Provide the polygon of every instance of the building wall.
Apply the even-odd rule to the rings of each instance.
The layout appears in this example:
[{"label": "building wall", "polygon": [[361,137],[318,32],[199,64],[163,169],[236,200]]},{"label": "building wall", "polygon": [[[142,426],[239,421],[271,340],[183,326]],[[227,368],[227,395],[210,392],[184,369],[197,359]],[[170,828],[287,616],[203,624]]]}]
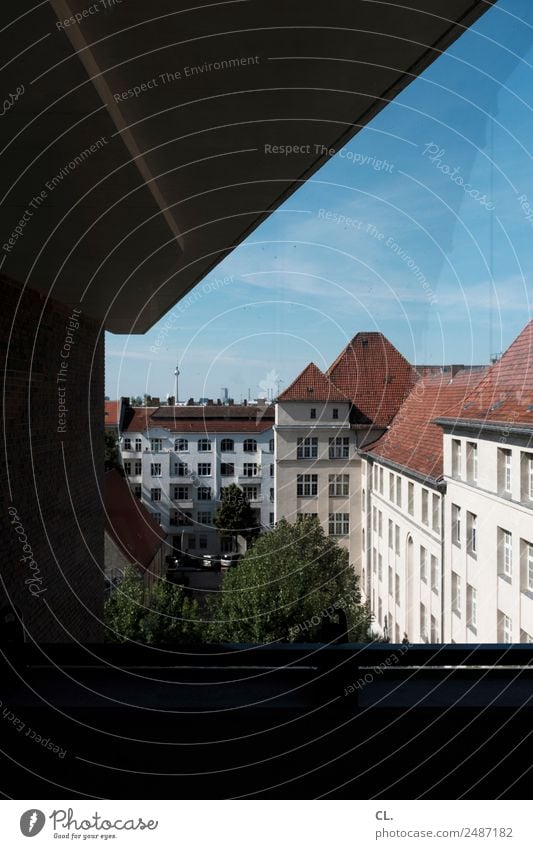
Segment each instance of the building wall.
[{"label": "building wall", "polygon": [[[446,556],[446,588],[445,607],[448,624],[446,630],[455,642],[503,642],[512,637],[513,642],[526,642],[533,638],[533,582],[528,576],[526,543],[533,545],[533,501],[530,497],[526,464],[533,454],[526,437],[519,438],[508,431],[497,434],[486,433],[482,438],[469,436],[467,431],[444,435],[444,470],[447,487],[445,516]],[[506,493],[503,478],[502,454],[505,450],[510,455],[511,490]],[[511,575],[505,575],[503,531],[510,533]],[[468,460],[467,443],[477,446],[477,480],[473,478]],[[455,538],[456,517],[453,505],[460,509],[460,539]],[[475,544],[472,538],[472,519],[466,513],[476,517]],[[452,451],[452,441],[461,445],[459,463],[456,450]],[[472,590],[475,590],[475,616],[472,622]],[[508,617],[510,628],[504,632],[504,616]]]},{"label": "building wall", "polygon": [[[101,639],[104,590],[104,521],[100,495],[103,477],[104,387],[104,349],[98,323],[82,313],[75,315],[77,328],[66,330],[73,311],[28,289],[0,276],[2,360],[2,374],[5,380],[5,397],[0,494],[2,609],[15,604],[32,639],[41,642],[72,641],[93,642]],[[60,399],[67,411],[59,410]]]},{"label": "building wall", "polygon": [[[349,404],[290,401],[276,404],[275,446],[276,458],[276,521],[285,518],[290,521],[295,521],[298,514],[309,513],[316,514],[326,533],[330,532],[330,514],[348,516],[348,533],[334,534],[340,544],[348,550],[351,563],[359,575],[361,568],[360,556],[361,548],[361,462],[356,450],[358,437],[349,424]],[[298,459],[298,438],[317,438],[317,457]],[[317,495],[298,495],[298,475],[316,475]],[[338,438],[348,439],[348,457],[333,459],[329,457],[330,439]],[[332,475],[346,475],[348,486],[348,495],[330,495],[330,479]],[[310,418],[310,409],[316,409],[316,418]],[[338,418],[333,418],[333,409],[338,409]],[[333,530],[344,530],[337,525]]]},{"label": "building wall", "polygon": [[[195,556],[220,553],[220,537],[212,522],[199,522],[199,512],[208,512],[213,519],[221,488],[233,483],[243,487],[257,487],[257,498],[250,498],[251,506],[257,511],[258,523],[264,528],[269,526],[274,512],[274,476],[274,472],[273,432],[271,428],[261,433],[254,433],[234,431],[221,434],[209,434],[211,448],[207,451],[199,451],[198,442],[207,436],[201,432],[169,432],[166,428],[153,427],[146,433],[126,432],[121,439],[122,463],[131,463],[131,471],[135,472],[135,461],[141,461],[141,475],[127,475],[131,487],[140,487],[142,501],[150,512],[160,514],[160,522],[166,533],[175,538],[176,547]],[[191,523],[177,527],[172,521],[177,508],[192,513]],[[250,477],[243,474],[245,463],[256,463],[258,475]],[[187,487],[189,498],[174,498],[174,486]],[[257,443],[257,452],[243,451],[245,439],[254,439]],[[233,439],[234,452],[221,452],[222,439]],[[198,487],[210,487],[211,500],[199,500]],[[187,464],[190,474],[183,477],[178,475],[175,467],[179,462]],[[234,475],[221,475],[221,463],[234,464]],[[141,441],[141,451],[125,450],[124,439],[130,439],[133,450],[137,439]],[[197,467],[202,463],[210,463],[211,475],[200,474]],[[177,439],[187,439],[188,450],[174,450]],[[152,439],[161,439],[161,451],[151,451]],[[152,464],[161,464],[161,477],[152,476]],[[152,489],[161,489],[161,500],[155,502],[152,498]]]},{"label": "building wall", "polygon": [[[125,569],[132,564],[130,560],[106,531],[104,544],[105,552],[105,575],[108,580],[112,582],[120,581],[124,574]],[[146,588],[151,588],[157,581],[162,576],[166,574],[165,547],[162,543],[158,548],[149,566],[141,571]]]},{"label": "building wall", "polygon": [[362,480],[364,509],[362,523],[365,528],[363,557],[365,571],[363,575],[366,593],[375,617],[376,630],[387,635],[393,641],[399,642],[406,634],[411,642],[441,642],[444,636],[442,610],[443,597],[442,576],[442,496],[437,488],[398,471],[385,463],[365,460]]}]

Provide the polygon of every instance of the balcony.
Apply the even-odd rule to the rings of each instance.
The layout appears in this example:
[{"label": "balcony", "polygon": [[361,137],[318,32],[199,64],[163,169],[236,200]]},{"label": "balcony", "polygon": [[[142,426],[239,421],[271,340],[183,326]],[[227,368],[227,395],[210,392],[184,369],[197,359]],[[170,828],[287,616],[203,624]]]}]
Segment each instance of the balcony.
[{"label": "balcony", "polygon": [[176,499],[171,496],[171,502],[182,510],[189,510],[193,508],[193,498],[185,499]]}]

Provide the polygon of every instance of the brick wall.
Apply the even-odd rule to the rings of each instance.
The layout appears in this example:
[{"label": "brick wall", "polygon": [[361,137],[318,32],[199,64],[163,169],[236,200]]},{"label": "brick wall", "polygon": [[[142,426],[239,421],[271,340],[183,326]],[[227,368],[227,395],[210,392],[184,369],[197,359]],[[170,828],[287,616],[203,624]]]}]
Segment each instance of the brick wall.
[{"label": "brick wall", "polygon": [[0,275],[0,360],[2,368],[4,429],[1,436],[2,456],[0,464],[0,606],[4,615],[12,604],[21,612],[28,639],[44,642],[72,641],[92,642],[102,640],[104,519],[100,495],[103,475],[104,383],[104,341],[94,320],[67,307],[44,297]]}]

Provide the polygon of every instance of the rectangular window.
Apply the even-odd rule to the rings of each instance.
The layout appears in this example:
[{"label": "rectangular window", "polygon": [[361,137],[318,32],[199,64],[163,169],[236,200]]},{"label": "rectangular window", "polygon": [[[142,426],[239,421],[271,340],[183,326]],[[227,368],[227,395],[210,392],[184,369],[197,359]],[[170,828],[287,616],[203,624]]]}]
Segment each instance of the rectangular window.
[{"label": "rectangular window", "polygon": [[248,501],[258,500],[259,488],[256,486],[243,486],[243,492]]},{"label": "rectangular window", "polygon": [[221,463],[220,470],[221,476],[234,476],[235,472],[235,467],[233,463]]},{"label": "rectangular window", "polygon": [[136,497],[140,499],[142,494],[141,484],[135,484],[133,488],[133,492],[135,496]]},{"label": "rectangular window", "polygon": [[432,525],[433,531],[440,533],[440,499],[438,493],[432,493]]},{"label": "rectangular window", "polygon": [[270,476],[273,477],[274,475],[274,463],[270,464]]},{"label": "rectangular window", "polygon": [[461,542],[461,509],[458,505],[452,504],[451,510],[452,524],[452,542],[460,546]]},{"label": "rectangular window", "polygon": [[471,512],[467,512],[466,516],[467,528],[467,552],[472,555],[477,555],[477,516]]},{"label": "rectangular window", "polygon": [[510,495],[512,482],[511,480],[512,460],[512,450],[499,448],[498,451],[498,490],[500,494]]},{"label": "rectangular window", "polygon": [[452,608],[453,612],[460,616],[461,614],[461,581],[460,577],[457,573],[452,571]]},{"label": "rectangular window", "polygon": [[476,442],[466,442],[467,456],[467,478],[469,482],[476,483],[478,479],[478,447]]},{"label": "rectangular window", "polygon": [[297,476],[297,497],[312,497],[318,495],[318,474],[302,474]]},{"label": "rectangular window", "polygon": [[152,515],[153,519],[159,524],[161,524],[161,513],[159,512],[153,512]]},{"label": "rectangular window", "polygon": [[131,461],[124,461],[123,466],[125,475],[130,476],[132,472],[132,465]]},{"label": "rectangular window", "polygon": [[183,462],[179,462],[174,464],[175,473],[180,477],[186,477],[189,475],[188,464]]},{"label": "rectangular window", "polygon": [[400,476],[396,476],[396,503],[398,507],[402,507],[402,481]]},{"label": "rectangular window", "polygon": [[161,489],[159,488],[151,488],[151,501],[157,502],[161,501]]},{"label": "rectangular window", "polygon": [[439,566],[437,557],[431,554],[431,585],[432,591],[438,594],[439,590]]},{"label": "rectangular window", "polygon": [[412,482],[408,482],[408,512],[412,517],[414,514],[414,485]]},{"label": "rectangular window", "polygon": [[211,487],[200,486],[197,490],[197,500],[211,500]]},{"label": "rectangular window", "polygon": [[379,596],[378,598],[378,624],[381,625],[383,616],[382,600]]},{"label": "rectangular window", "polygon": [[[374,491],[378,491],[378,469],[377,465],[374,465],[373,470],[373,483]],[[331,446],[331,442],[330,440],[330,444]]]},{"label": "rectangular window", "polygon": [[297,459],[312,459],[318,457],[318,437],[301,437],[297,439]]},{"label": "rectangular window", "polygon": [[381,494],[383,494],[383,490],[384,484],[383,485],[384,477],[384,471],[382,467],[380,467],[379,472],[379,490]]},{"label": "rectangular window", "polygon": [[152,477],[161,477],[161,463],[151,463],[150,468],[150,473]]},{"label": "rectangular window", "polygon": [[349,494],[349,474],[334,474],[329,476],[329,496],[340,496],[347,497]]},{"label": "rectangular window", "polygon": [[363,512],[367,511],[366,510],[366,492],[364,488],[362,489],[361,500],[361,507]]},{"label": "rectangular window", "polygon": [[211,441],[207,438],[203,438],[198,440],[198,451],[201,452],[206,452],[211,451]]},{"label": "rectangular window", "polygon": [[475,588],[467,584],[467,627],[474,629],[477,627],[477,592]]},{"label": "rectangular window", "polygon": [[391,519],[389,519],[388,522],[388,548],[393,549],[394,544],[393,539],[393,523]]},{"label": "rectangular window", "polygon": [[524,540],[520,540],[521,554],[521,590],[533,594],[533,545],[531,542]]},{"label": "rectangular window", "polygon": [[274,488],[270,488],[269,493],[269,498],[271,502],[274,502]]},{"label": "rectangular window", "polygon": [[499,641],[505,643],[513,643],[513,635],[512,622],[511,618],[500,611],[498,611],[498,627]]},{"label": "rectangular window", "polygon": [[197,520],[199,524],[208,525],[212,525],[212,513],[209,511],[198,511],[197,516]]},{"label": "rectangular window", "polygon": [[498,529],[498,548],[499,574],[501,574],[508,578],[512,578],[513,567],[512,560],[512,535],[509,531],[499,528]]},{"label": "rectangular window", "polygon": [[[329,439],[329,459],[340,459],[349,458],[350,442],[349,437],[333,437]],[[375,473],[376,471],[376,467],[374,467]]]},{"label": "rectangular window", "polygon": [[310,419],[316,419],[316,408],[311,408],[310,411]]},{"label": "rectangular window", "polygon": [[339,412],[338,408],[333,408],[332,411],[332,419],[334,420],[338,420],[339,416]]},{"label": "rectangular window", "polygon": [[248,477],[253,477],[257,476],[258,472],[258,467],[256,463],[243,463],[243,476]]},{"label": "rectangular window", "polygon": [[372,548],[372,562],[373,572],[376,573],[377,567],[377,552],[376,548]]},{"label": "rectangular window", "polygon": [[428,511],[429,513],[429,493],[427,489],[422,488],[422,494],[421,492],[422,500],[422,521],[425,525],[429,525]]},{"label": "rectangular window", "polygon": [[400,605],[401,601],[400,596],[400,579],[399,575],[395,572],[395,598],[396,604]]},{"label": "rectangular window", "polygon": [[349,513],[329,513],[329,535],[336,536],[344,536],[349,534]]},{"label": "rectangular window", "polygon": [[187,486],[173,486],[173,500],[181,501],[185,501],[190,500],[190,488]]},{"label": "rectangular window", "polygon": [[134,466],[134,474],[138,476],[142,474],[142,461],[140,460],[136,460]]},{"label": "rectangular window", "polygon": [[208,545],[207,537],[205,536],[199,536],[199,548],[202,549],[207,549]]},{"label": "rectangular window", "polygon": [[274,513],[269,513],[269,525],[272,526],[274,525],[275,521],[274,517]]},{"label": "rectangular window", "polygon": [[124,438],[123,450],[126,451],[130,451],[131,449],[131,438]]},{"label": "rectangular window", "polygon": [[428,641],[427,628],[427,615],[426,606],[422,603],[420,603],[420,635],[421,641],[426,642]]},{"label": "rectangular window", "polygon": [[187,535],[186,542],[187,550],[192,550],[196,548],[196,540],[195,536],[191,535]]},{"label": "rectangular window", "polygon": [[140,438],[136,438],[135,441],[135,451],[137,452],[142,450],[142,439]]},{"label": "rectangular window", "polygon": [[378,510],[378,534],[379,538],[382,538],[383,524],[383,519],[382,512]]},{"label": "rectangular window", "polygon": [[395,527],[395,551],[396,555],[400,556],[400,528],[397,524]]},{"label": "rectangular window", "polygon": [[151,452],[158,452],[162,451],[162,439],[160,438],[151,438],[150,441]]},{"label": "rectangular window", "polygon": [[435,644],[439,642],[438,626],[436,617],[431,614],[431,643]]},{"label": "rectangular window", "polygon": [[377,511],[376,507],[372,507],[372,527],[374,532],[378,531],[377,530]]},{"label": "rectangular window", "polygon": [[422,581],[427,582],[427,552],[426,547],[420,546],[420,578]]},{"label": "rectangular window", "polygon": [[393,473],[389,473],[389,501],[394,504],[394,477]]},{"label": "rectangular window", "polygon": [[381,553],[379,553],[378,556],[378,580],[381,581],[383,580],[383,559]]},{"label": "rectangular window", "polygon": [[210,476],[211,474],[211,463],[198,463],[198,475],[201,476]]},{"label": "rectangular window", "polygon": [[393,595],[394,588],[393,581],[393,571],[391,566],[389,566],[388,569],[388,591],[391,596]]},{"label": "rectangular window", "polygon": [[461,441],[456,439],[452,439],[452,476],[456,478],[461,478],[462,474],[462,446]]},{"label": "rectangular window", "polygon": [[188,451],[188,439],[184,438],[176,438],[174,446],[174,450],[177,451],[183,452],[184,451]]}]

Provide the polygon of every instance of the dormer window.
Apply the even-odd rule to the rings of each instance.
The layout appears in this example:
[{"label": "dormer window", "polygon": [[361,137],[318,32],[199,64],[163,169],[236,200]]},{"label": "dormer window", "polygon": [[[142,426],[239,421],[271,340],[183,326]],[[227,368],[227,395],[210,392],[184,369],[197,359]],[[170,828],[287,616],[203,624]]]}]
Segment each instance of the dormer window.
[{"label": "dormer window", "polygon": [[368,339],[364,338],[362,340],[361,338],[361,343],[362,347],[368,347]]},{"label": "dormer window", "polygon": [[316,408],[311,408],[310,411],[310,419],[316,419]]}]

